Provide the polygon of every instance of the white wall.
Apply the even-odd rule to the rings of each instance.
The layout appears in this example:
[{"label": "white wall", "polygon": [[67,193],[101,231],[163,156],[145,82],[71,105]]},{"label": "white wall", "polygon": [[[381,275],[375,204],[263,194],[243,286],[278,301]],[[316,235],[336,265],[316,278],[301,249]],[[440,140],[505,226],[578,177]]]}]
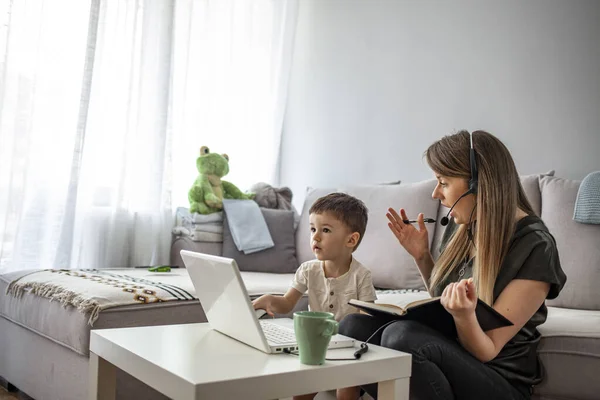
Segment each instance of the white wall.
[{"label": "white wall", "polygon": [[485,129],[501,138],[511,151],[521,173],[540,173],[555,168],[558,176],[580,179],[593,170],[600,170],[600,1],[517,0],[483,1],[301,0],[281,154],[280,184],[290,186],[295,194],[295,203],[302,200],[306,185],[323,186],[350,183],[373,183],[401,179],[405,182],[431,178],[432,174],[422,157],[423,151],[435,140],[457,129]]}]

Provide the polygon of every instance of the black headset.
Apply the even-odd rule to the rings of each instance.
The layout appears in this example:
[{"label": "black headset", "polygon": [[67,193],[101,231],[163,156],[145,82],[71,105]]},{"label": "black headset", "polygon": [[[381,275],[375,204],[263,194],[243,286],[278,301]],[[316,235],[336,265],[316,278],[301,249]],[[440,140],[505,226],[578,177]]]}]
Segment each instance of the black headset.
[{"label": "black headset", "polygon": [[468,183],[468,190],[458,198],[449,210],[447,215],[441,218],[440,223],[442,226],[446,226],[449,222],[448,216],[457,203],[464,197],[470,194],[477,194],[478,186],[478,171],[476,161],[476,152],[473,146],[473,134],[469,132],[470,140],[470,163],[471,175],[470,179]]},{"label": "black headset", "polygon": [[476,153],[473,144],[473,133],[469,133],[470,137],[470,161],[471,177],[469,181],[469,192],[473,194],[477,194],[478,186],[478,170],[476,162]]}]

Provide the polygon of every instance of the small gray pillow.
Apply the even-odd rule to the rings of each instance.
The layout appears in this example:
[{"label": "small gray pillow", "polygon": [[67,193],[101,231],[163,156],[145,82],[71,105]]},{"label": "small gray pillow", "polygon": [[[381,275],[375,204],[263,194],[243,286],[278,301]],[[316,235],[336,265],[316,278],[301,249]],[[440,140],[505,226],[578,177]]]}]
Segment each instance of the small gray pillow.
[{"label": "small gray pillow", "polygon": [[296,256],[294,222],[294,212],[291,210],[283,210],[260,208],[274,243],[274,247],[265,250],[250,254],[245,254],[237,249],[232,237],[227,220],[226,214],[224,217],[223,246],[223,257],[232,258],[236,261],[241,271],[263,272],[270,273],[294,273],[298,267]]},{"label": "small gray pillow", "polygon": [[527,197],[534,211],[537,216],[541,216],[542,210],[541,192],[539,183],[541,178],[544,176],[554,176],[555,172],[554,169],[542,174],[521,175],[520,177],[522,186]]}]

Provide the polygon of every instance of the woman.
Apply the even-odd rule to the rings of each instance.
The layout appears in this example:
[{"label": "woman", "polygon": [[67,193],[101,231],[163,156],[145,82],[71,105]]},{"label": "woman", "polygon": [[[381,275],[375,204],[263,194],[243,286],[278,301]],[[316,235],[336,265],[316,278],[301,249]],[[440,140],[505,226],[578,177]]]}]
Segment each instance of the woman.
[{"label": "woman", "polygon": [[[418,217],[418,229],[401,221],[409,219],[402,208],[399,214],[391,208],[388,213],[389,227],[403,247],[414,259],[431,295],[441,297],[441,303],[453,317],[457,330],[457,338],[449,338],[420,323],[406,320],[394,322],[377,332],[371,342],[413,354],[410,399],[529,399],[533,386],[541,381],[542,373],[536,351],[540,338],[537,326],[546,321],[547,311],[544,300],[557,297],[567,278],[561,268],[555,241],[540,218],[535,215],[525,195],[512,156],[500,140],[485,131],[468,132],[462,131],[438,140],[427,149],[425,156],[438,181],[432,196],[447,207],[453,207],[450,213],[453,220],[445,230],[440,258],[435,263],[428,247],[428,233],[421,213]],[[340,323],[340,332],[364,341],[382,327],[383,321],[364,314],[352,314]],[[478,297],[511,321],[515,325],[484,332],[476,319],[475,308]],[[376,387],[372,384],[366,391],[376,396]]]}]

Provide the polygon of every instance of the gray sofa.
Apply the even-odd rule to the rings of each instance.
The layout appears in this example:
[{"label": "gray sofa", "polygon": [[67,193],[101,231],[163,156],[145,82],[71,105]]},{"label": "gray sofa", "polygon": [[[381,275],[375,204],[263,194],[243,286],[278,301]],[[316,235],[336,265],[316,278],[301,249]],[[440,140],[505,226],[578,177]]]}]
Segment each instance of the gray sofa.
[{"label": "gray sofa", "polygon": [[[534,389],[534,399],[547,400],[600,400],[600,381],[595,377],[600,368],[600,252],[600,225],[588,225],[575,222],[572,218],[580,182],[556,177],[551,173],[522,176],[522,185],[536,213],[540,215],[556,239],[563,268],[568,278],[566,285],[557,299],[547,301],[548,311],[548,321],[539,328],[542,338],[538,351],[545,371],[545,380]],[[437,221],[449,211],[430,198],[436,181],[431,180],[409,184],[361,186],[311,189],[307,192],[296,237],[296,250],[299,263],[313,258],[309,245],[308,210],[313,201],[319,197],[333,191],[343,191],[362,199],[369,209],[369,222],[365,236],[355,255],[358,259],[372,270],[374,283],[379,288],[425,290],[420,276],[410,257],[397,243],[395,237],[388,231],[385,213],[388,207],[403,207],[412,215],[422,212],[427,216],[436,216]],[[438,224],[428,225],[431,248],[434,258],[439,255],[439,246],[444,228]],[[393,302],[406,295],[388,291],[380,292],[379,297],[384,302]],[[187,243],[186,247],[200,251],[207,250],[197,243]],[[173,262],[178,263],[178,251],[172,252]]]},{"label": "gray sofa", "polygon": [[[546,380],[535,389],[535,399],[599,399],[600,383],[593,375],[600,366],[600,294],[596,288],[600,281],[600,226],[578,224],[571,219],[579,182],[541,175],[529,175],[522,178],[527,195],[556,238],[563,267],[568,276],[568,281],[560,297],[549,302],[549,319],[540,329],[543,336],[539,350],[546,372]],[[81,399],[87,397],[87,374],[89,331],[85,316],[75,310],[62,308],[58,303],[27,294],[18,300],[5,295],[5,288],[13,277],[0,275],[0,376],[36,399]],[[389,207],[404,207],[414,216],[418,211],[439,218],[448,211],[430,198],[435,182],[430,180],[411,184],[360,186],[312,189],[307,192],[300,223],[295,235],[296,256],[299,263],[314,257],[310,252],[307,210],[317,197],[333,191],[345,191],[362,199],[370,209],[370,218],[365,237],[355,256],[372,270],[375,285],[383,290],[377,292],[381,301],[394,302],[404,295],[392,289],[423,290],[423,283],[413,262],[388,230],[384,211]],[[102,312],[93,329],[134,326],[200,322],[206,320],[198,301],[189,301],[112,308]],[[244,271],[242,275],[252,297],[265,293],[284,293],[293,275]],[[117,398],[165,398],[126,374],[118,373]],[[172,264],[180,264],[179,252],[182,248],[221,255],[221,244],[193,242],[185,238],[175,238],[172,249]],[[431,249],[436,257],[443,230],[439,223],[429,227]],[[305,309],[307,302],[304,298],[296,309]]]}]

